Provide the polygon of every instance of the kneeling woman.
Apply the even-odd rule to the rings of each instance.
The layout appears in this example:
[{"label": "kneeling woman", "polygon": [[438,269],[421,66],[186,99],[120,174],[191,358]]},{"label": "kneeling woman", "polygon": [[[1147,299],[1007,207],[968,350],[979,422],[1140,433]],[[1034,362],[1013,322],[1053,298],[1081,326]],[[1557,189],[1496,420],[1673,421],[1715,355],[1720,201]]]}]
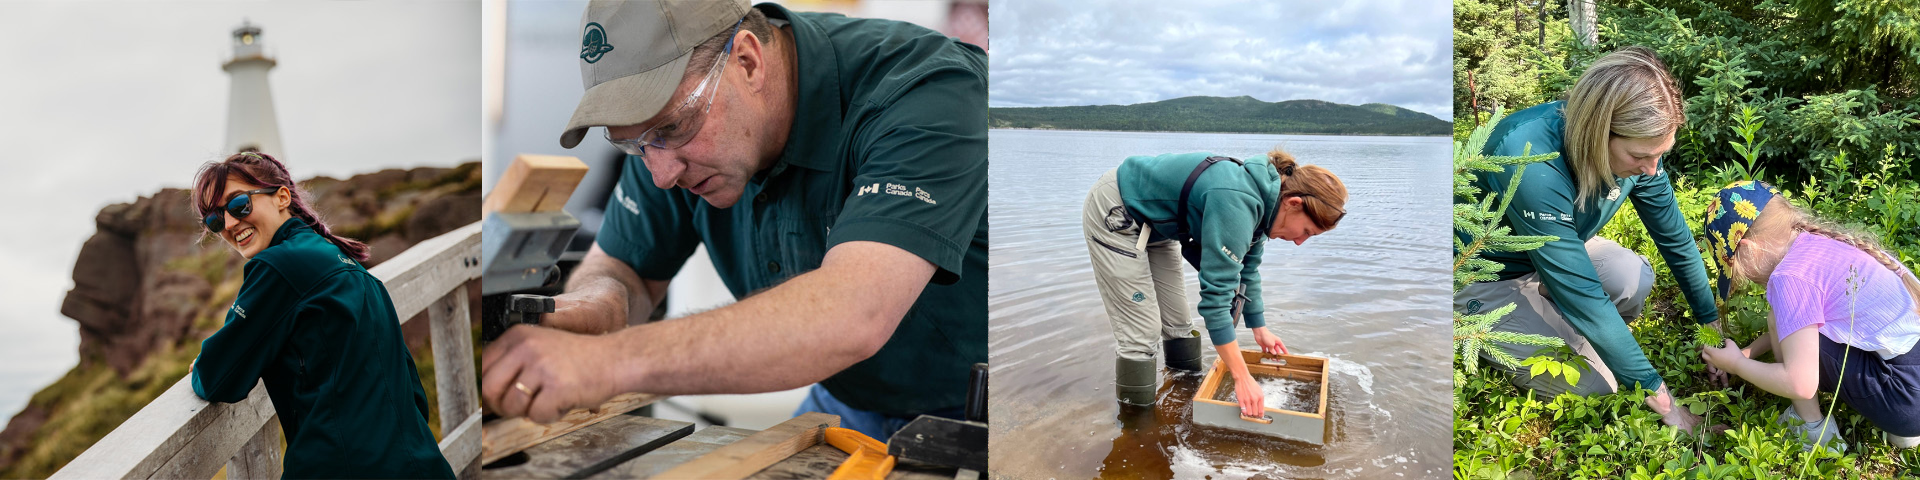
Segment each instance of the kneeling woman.
[{"label": "kneeling woman", "polygon": [[[1888,252],[1869,239],[1841,230],[1801,212],[1765,183],[1739,182],[1720,191],[1704,220],[1710,251],[1717,255],[1723,273],[1719,280],[1719,296],[1726,297],[1733,282],[1752,282],[1763,286],[1771,312],[1768,331],[1743,350],[1728,340],[1718,347],[1703,347],[1702,357],[1711,367],[1744,378],[1761,389],[1791,399],[1792,406],[1780,419],[1809,444],[1821,444],[1838,437],[1838,429],[1815,400],[1815,391],[1830,391],[1889,435],[1890,443],[1908,449],[1920,442],[1920,353],[1913,350],[1920,341],[1920,279]],[[1753,359],[1774,350],[1779,363],[1763,363]]]},{"label": "kneeling woman", "polygon": [[1202,366],[1199,334],[1187,313],[1181,258],[1196,267],[1201,285],[1199,309],[1211,341],[1235,379],[1236,394],[1244,415],[1261,417],[1264,404],[1261,392],[1238,352],[1235,323],[1242,318],[1263,351],[1273,354],[1285,353],[1283,342],[1264,325],[1259,268],[1265,239],[1278,238],[1297,244],[1335,227],[1345,213],[1346,189],[1338,177],[1319,166],[1297,166],[1293,156],[1277,148],[1262,158],[1242,160],[1202,153],[1131,157],[1099,179],[1086,199],[1083,222],[1095,276],[1118,343],[1116,388],[1119,401],[1140,406],[1154,403],[1158,384],[1154,341],[1163,341],[1167,367],[1197,372]]},{"label": "kneeling woman", "polygon": [[194,393],[209,401],[232,403],[244,400],[257,381],[263,380],[288,442],[283,466],[286,478],[453,478],[452,470],[438,448],[427,423],[427,405],[417,371],[403,339],[394,307],[382,283],[357,262],[367,259],[367,245],[329,232],[282,164],[269,155],[247,152],[202,167],[194,183],[193,202],[207,229],[246,258],[243,284],[222,328],[204,342],[191,374]]}]

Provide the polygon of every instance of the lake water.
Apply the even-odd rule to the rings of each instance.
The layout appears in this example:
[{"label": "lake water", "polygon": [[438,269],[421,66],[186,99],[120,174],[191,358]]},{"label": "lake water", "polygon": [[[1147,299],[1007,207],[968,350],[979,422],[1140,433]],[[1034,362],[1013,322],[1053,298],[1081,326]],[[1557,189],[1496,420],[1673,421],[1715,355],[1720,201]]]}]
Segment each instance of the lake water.
[{"label": "lake water", "polygon": [[[1365,137],[1117,132],[994,130],[990,133],[990,253],[991,475],[996,478],[1441,478],[1451,474],[1450,293],[1450,139],[1431,137]],[[1244,158],[1263,154],[1279,142],[1304,163],[1321,165],[1340,175],[1350,191],[1349,212],[1340,227],[1298,246],[1279,241],[1268,243],[1261,268],[1268,325],[1295,354],[1330,357],[1328,441],[1321,446],[1190,424],[1190,402],[1202,376],[1162,371],[1160,399],[1154,408],[1120,408],[1113,391],[1115,341],[1094,282],[1079,218],[1088,187],[1127,156],[1202,151]],[[1197,280],[1187,267],[1189,313],[1198,301]],[[1258,350],[1243,327],[1238,332],[1242,349]],[[1211,366],[1215,352],[1206,348],[1205,364]]]}]

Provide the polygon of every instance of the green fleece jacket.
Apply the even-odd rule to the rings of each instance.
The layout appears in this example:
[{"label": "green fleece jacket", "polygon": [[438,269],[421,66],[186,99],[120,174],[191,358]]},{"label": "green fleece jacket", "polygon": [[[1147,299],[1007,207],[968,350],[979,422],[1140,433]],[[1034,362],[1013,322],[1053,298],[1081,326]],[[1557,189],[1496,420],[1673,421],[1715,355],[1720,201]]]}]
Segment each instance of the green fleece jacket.
[{"label": "green fleece jacket", "polygon": [[[1707,323],[1719,318],[1709,279],[1691,231],[1678,206],[1667,174],[1663,170],[1655,174],[1616,179],[1617,193],[1594,198],[1578,209],[1576,179],[1562,146],[1565,127],[1563,102],[1552,102],[1525,109],[1504,118],[1495,128],[1482,152],[1486,155],[1519,156],[1531,145],[1531,154],[1560,152],[1562,157],[1528,166],[1502,224],[1511,226],[1515,235],[1553,235],[1560,239],[1530,252],[1485,252],[1484,257],[1504,265],[1501,281],[1536,272],[1567,322],[1589,341],[1624,390],[1636,385],[1652,390],[1664,384],[1610,299],[1606,295],[1585,246],[1630,198],[1643,224],[1685,295],[1698,322]],[[1504,171],[1478,174],[1474,184],[1486,192],[1503,192],[1516,169],[1509,165]],[[1470,244],[1473,239],[1456,229],[1459,239]]]},{"label": "green fleece jacket", "polygon": [[1161,241],[1175,237],[1177,230],[1176,214],[1185,216],[1201,249],[1198,270],[1201,298],[1198,307],[1214,346],[1235,342],[1231,307],[1236,290],[1244,285],[1247,302],[1242,313],[1249,329],[1265,326],[1258,269],[1268,228],[1276,215],[1281,179],[1263,156],[1243,160],[1244,166],[1224,161],[1210,167],[1195,181],[1185,212],[1177,212],[1181,189],[1196,166],[1214,153],[1194,153],[1128,157],[1115,173],[1123,202],[1136,218],[1151,225],[1150,241]]},{"label": "green fleece jacket", "polygon": [[230,403],[244,400],[257,382],[263,382],[280,421],[286,442],[284,478],[455,478],[427,424],[428,409],[419,375],[403,338],[393,304],[381,282],[300,219],[289,219],[275,232],[267,247],[244,264],[244,282],[222,328],[204,341],[191,373],[193,392],[208,401]]}]

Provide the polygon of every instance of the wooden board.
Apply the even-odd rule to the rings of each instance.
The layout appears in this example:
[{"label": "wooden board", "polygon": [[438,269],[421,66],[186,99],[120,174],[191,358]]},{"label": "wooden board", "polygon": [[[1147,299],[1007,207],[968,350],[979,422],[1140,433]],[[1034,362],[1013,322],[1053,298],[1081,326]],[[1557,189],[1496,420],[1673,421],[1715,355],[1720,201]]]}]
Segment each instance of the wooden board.
[{"label": "wooden board", "polygon": [[254,437],[248,441],[227,465],[227,478],[236,480],[241,479],[276,479],[281,477],[283,463],[281,447],[282,427],[276,415],[270,418]]},{"label": "wooden board", "polygon": [[622,463],[588,478],[597,479],[626,479],[649,478],[755,433],[756,431],[732,427],[712,426],[697,431],[686,437]]},{"label": "wooden board", "polygon": [[[851,455],[841,450],[825,443],[805,449],[746,478],[750,480],[813,480],[824,479],[831,475]],[[951,468],[919,467],[896,463],[893,471],[885,477],[889,480],[950,480],[955,478],[955,470]]]},{"label": "wooden board", "polygon": [[694,427],[692,423],[632,415],[620,415],[545,442],[524,451],[528,458],[526,463],[505,467],[481,469],[481,479],[560,478],[585,478],[693,434]]},{"label": "wooden board", "polygon": [[[707,427],[679,440],[598,474],[589,478],[598,479],[669,478],[654,476],[677,465],[688,462],[722,446],[732,443],[755,433],[751,430],[728,427]],[[748,477],[752,479],[787,478],[825,478],[847,458],[849,454],[823,443],[805,449]],[[946,480],[955,478],[953,469],[925,468],[896,464],[895,471],[888,476],[888,480]]]},{"label": "wooden board", "polygon": [[51,476],[55,479],[138,478],[208,478],[215,474],[243,445],[254,437],[275,413],[262,384],[257,383],[244,401],[235,404],[211,403],[199,398],[192,390],[190,377],[184,377],[162,394]]},{"label": "wooden board", "polygon": [[484,465],[552,439],[650,404],[664,397],[656,395],[629,393],[616,396],[595,409],[575,409],[554,423],[538,424],[524,418],[499,419],[484,423],[482,432],[480,463]]},{"label": "wooden board", "polygon": [[825,428],[840,426],[839,416],[814,412],[801,415],[717,449],[692,461],[684,463],[659,474],[658,478],[692,478],[716,480],[738,480],[783,460],[809,447],[821,444]]},{"label": "wooden board", "polygon": [[1324,358],[1281,354],[1287,365],[1263,363],[1264,354],[1256,351],[1241,351],[1250,374],[1316,380],[1319,384],[1318,404],[1315,412],[1296,412],[1269,407],[1264,410],[1269,421],[1262,423],[1241,418],[1237,403],[1214,400],[1228,373],[1224,362],[1218,359],[1197,390],[1193,400],[1191,414],[1194,423],[1303,440],[1316,445],[1324,444],[1327,421],[1328,360]]},{"label": "wooden board", "polygon": [[538,212],[561,210],[577,185],[587,173],[588,167],[576,157],[524,154],[516,157],[499,179],[483,201],[482,215],[496,212],[511,213]]}]

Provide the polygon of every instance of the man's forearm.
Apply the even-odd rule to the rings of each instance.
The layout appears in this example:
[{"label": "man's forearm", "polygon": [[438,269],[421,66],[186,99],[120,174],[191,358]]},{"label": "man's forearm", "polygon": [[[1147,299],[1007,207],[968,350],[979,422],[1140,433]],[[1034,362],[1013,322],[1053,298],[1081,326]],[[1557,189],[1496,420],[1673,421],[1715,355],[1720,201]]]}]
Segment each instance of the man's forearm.
[{"label": "man's forearm", "polygon": [[734,304],[692,316],[634,326],[607,336],[614,345],[616,390],[668,394],[753,393],[791,389],[815,383],[873,355],[884,345],[934,272],[934,266],[895,247],[880,245],[887,252],[853,249],[831,251],[822,268],[795,277],[782,284]]},{"label": "man's forearm", "polygon": [[606,254],[595,244],[569,278],[565,287],[565,293],[555,298],[556,313],[545,316],[542,322],[543,326],[579,333],[600,334],[615,331],[630,325],[644,322],[658,303],[664,291],[664,282],[656,289],[621,261]]}]

